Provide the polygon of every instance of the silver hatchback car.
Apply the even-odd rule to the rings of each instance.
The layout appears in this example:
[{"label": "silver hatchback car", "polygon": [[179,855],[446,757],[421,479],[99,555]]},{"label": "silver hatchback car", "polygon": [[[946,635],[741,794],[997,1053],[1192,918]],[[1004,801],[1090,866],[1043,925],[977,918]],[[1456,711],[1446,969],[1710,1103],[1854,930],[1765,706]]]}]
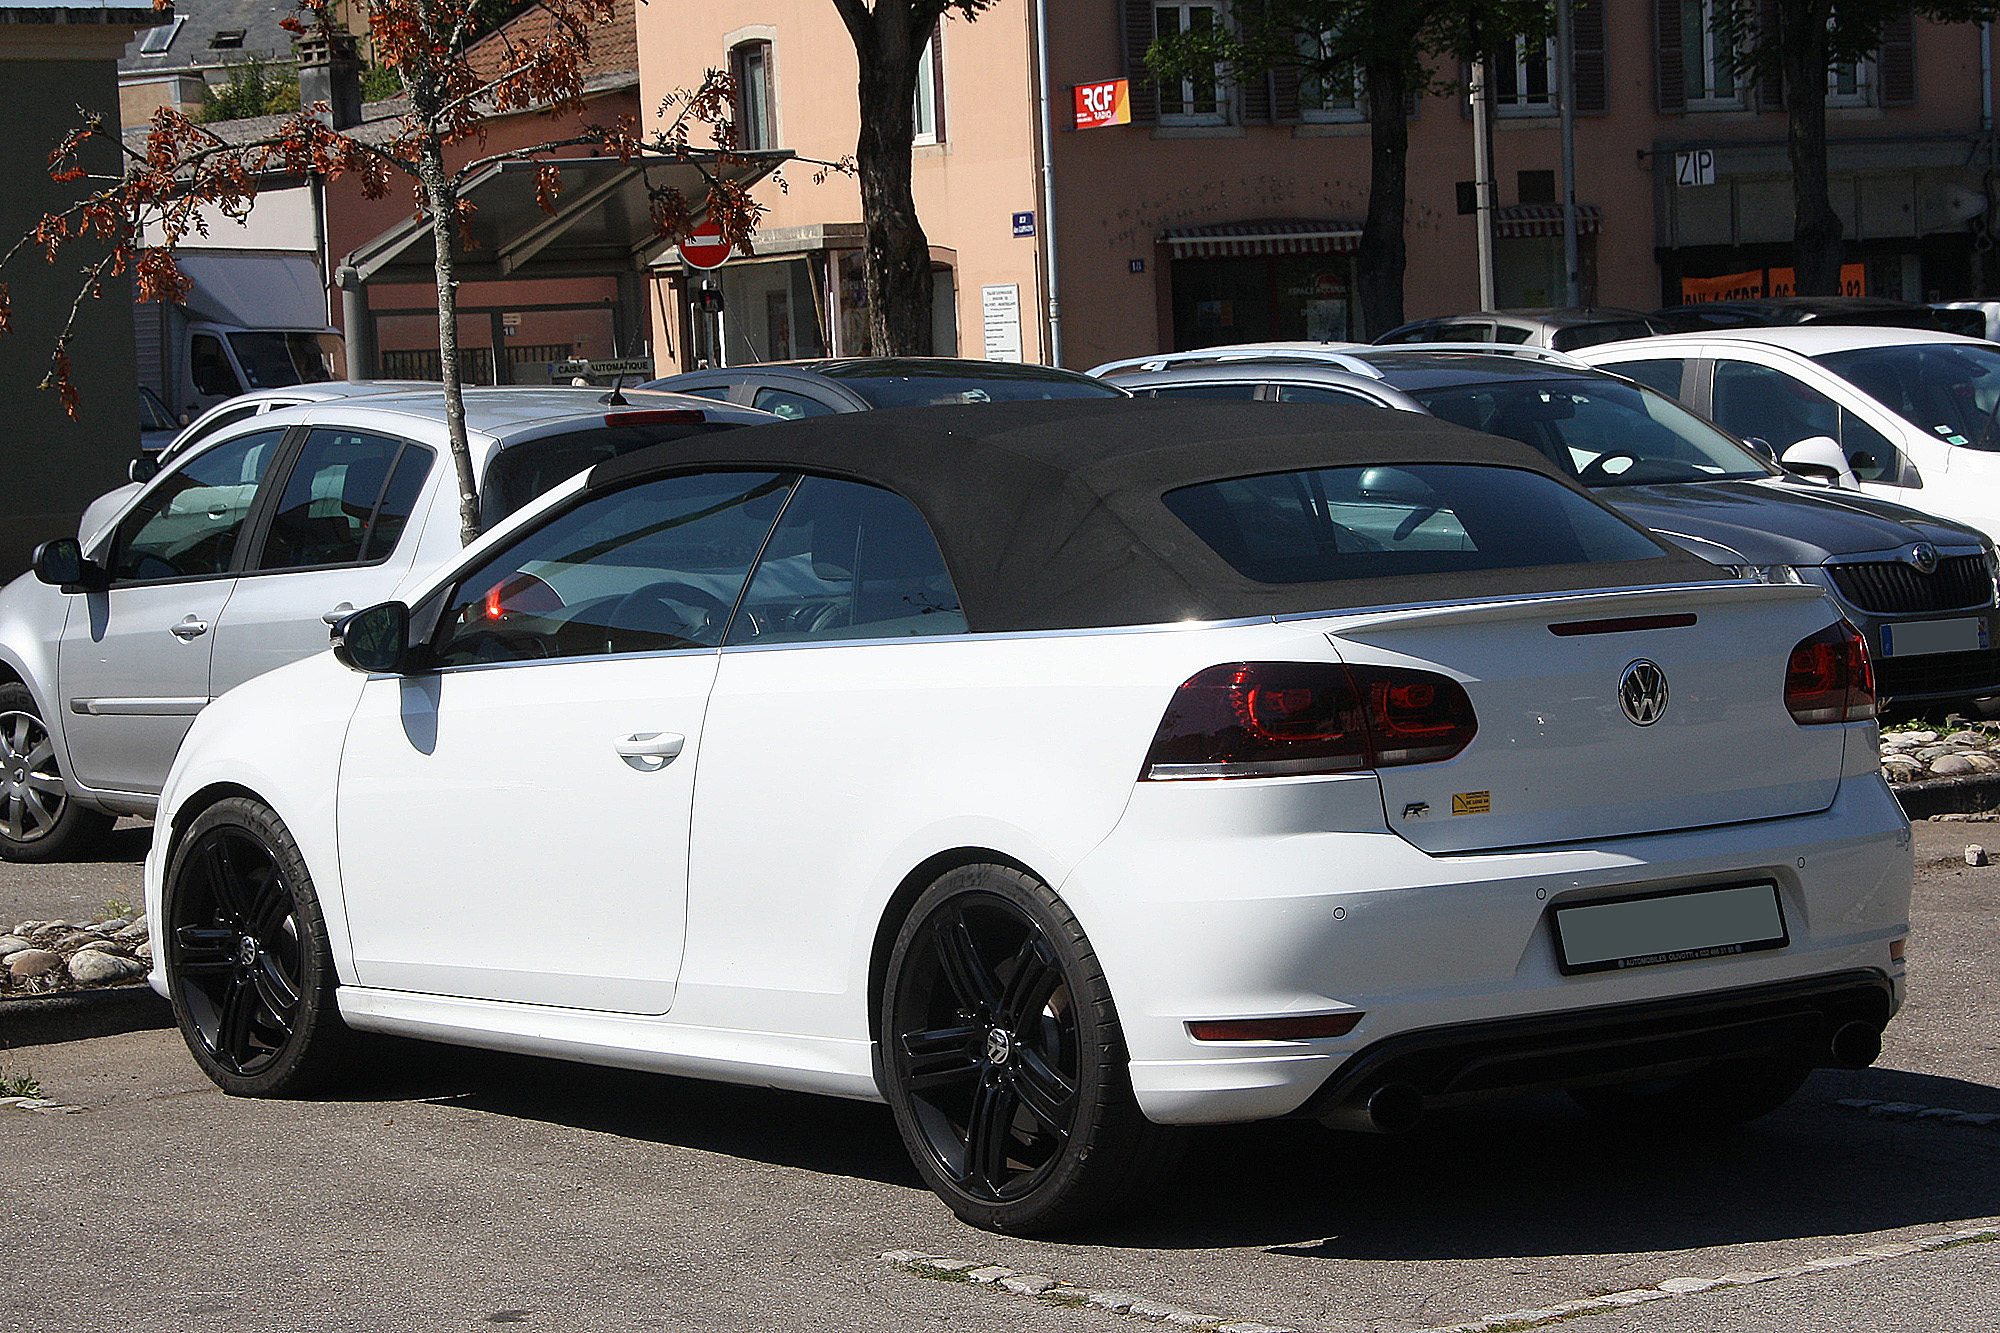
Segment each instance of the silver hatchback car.
[{"label": "silver hatchback car", "polygon": [[[121,814],[150,816],[174,755],[197,713],[237,683],[326,648],[329,628],[355,609],[386,599],[408,575],[460,550],[459,508],[439,390],[319,402],[244,417],[184,451],[134,494],[85,545],[72,537],[49,542],[37,552],[35,571],[0,589],[0,858],[43,862],[80,853]],[[467,389],[466,410],[484,523],[490,527],[551,486],[604,459],[646,446],[776,418],[752,409],[673,394],[569,389]]]}]

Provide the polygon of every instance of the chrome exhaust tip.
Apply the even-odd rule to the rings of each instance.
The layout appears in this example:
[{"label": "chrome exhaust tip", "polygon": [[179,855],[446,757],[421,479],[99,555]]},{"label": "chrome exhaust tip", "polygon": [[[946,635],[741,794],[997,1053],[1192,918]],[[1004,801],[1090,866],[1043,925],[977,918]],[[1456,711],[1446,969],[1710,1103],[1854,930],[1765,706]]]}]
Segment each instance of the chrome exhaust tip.
[{"label": "chrome exhaust tip", "polygon": [[1423,1110],[1423,1094],[1413,1084],[1390,1081],[1375,1088],[1364,1096],[1358,1097],[1328,1111],[1319,1118],[1330,1128],[1389,1134],[1398,1134],[1413,1128],[1421,1118]]}]

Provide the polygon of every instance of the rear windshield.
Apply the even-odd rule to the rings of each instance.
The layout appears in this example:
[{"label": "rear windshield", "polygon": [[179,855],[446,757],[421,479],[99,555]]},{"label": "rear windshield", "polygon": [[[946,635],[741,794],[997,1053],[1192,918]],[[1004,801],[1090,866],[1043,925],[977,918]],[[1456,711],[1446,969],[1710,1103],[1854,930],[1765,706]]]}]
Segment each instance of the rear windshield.
[{"label": "rear windshield", "polygon": [[837,376],[840,383],[876,408],[1031,400],[1122,397],[1124,392],[1100,381],[1047,368],[998,363],[973,373],[924,370],[906,373]]},{"label": "rear windshield", "polygon": [[488,527],[578,473],[598,463],[658,443],[734,428],[739,422],[668,422],[592,427],[530,440],[501,449],[489,463],[481,496],[482,521]]},{"label": "rear windshield", "polygon": [[1643,532],[1544,475],[1512,468],[1463,464],[1412,464],[1320,469],[1249,476],[1179,488],[1163,496],[1166,506],[1239,574],[1263,584],[1285,584],[1658,558],[1663,549]]},{"label": "rear windshield", "polygon": [[1567,351],[1605,343],[1648,337],[1653,333],[1652,327],[1642,321],[1633,321],[1596,323],[1559,329],[1551,336],[1551,346],[1557,350]]}]

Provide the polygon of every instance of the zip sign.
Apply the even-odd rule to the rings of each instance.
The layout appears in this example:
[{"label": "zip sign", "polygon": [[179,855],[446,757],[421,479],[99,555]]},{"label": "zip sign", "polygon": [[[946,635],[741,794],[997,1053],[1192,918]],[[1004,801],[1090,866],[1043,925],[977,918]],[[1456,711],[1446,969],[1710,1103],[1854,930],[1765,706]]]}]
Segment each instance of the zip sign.
[{"label": "zip sign", "polygon": [[1676,185],[1682,187],[1706,186],[1715,184],[1717,176],[1714,150],[1702,149],[1675,153]]}]

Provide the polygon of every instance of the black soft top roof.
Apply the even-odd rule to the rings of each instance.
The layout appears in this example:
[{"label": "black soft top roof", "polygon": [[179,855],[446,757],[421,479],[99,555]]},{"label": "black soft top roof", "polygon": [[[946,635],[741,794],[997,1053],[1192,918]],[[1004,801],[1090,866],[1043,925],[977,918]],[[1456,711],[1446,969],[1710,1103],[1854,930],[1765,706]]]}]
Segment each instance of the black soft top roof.
[{"label": "black soft top roof", "polygon": [[1655,540],[1657,559],[1282,585],[1257,583],[1237,573],[1164,506],[1161,494],[1193,483],[1298,469],[1401,463],[1465,463],[1533,471],[1598,504],[1530,447],[1423,416],[1372,408],[1224,401],[1083,399],[910,408],[827,416],[728,431],[640,450],[594,467],[586,484],[594,491],[646,476],[722,466],[808,472],[878,484],[908,497],[931,522],[973,631],[1073,629],[1241,618],[1356,607],[1714,579],[1714,567]]}]

